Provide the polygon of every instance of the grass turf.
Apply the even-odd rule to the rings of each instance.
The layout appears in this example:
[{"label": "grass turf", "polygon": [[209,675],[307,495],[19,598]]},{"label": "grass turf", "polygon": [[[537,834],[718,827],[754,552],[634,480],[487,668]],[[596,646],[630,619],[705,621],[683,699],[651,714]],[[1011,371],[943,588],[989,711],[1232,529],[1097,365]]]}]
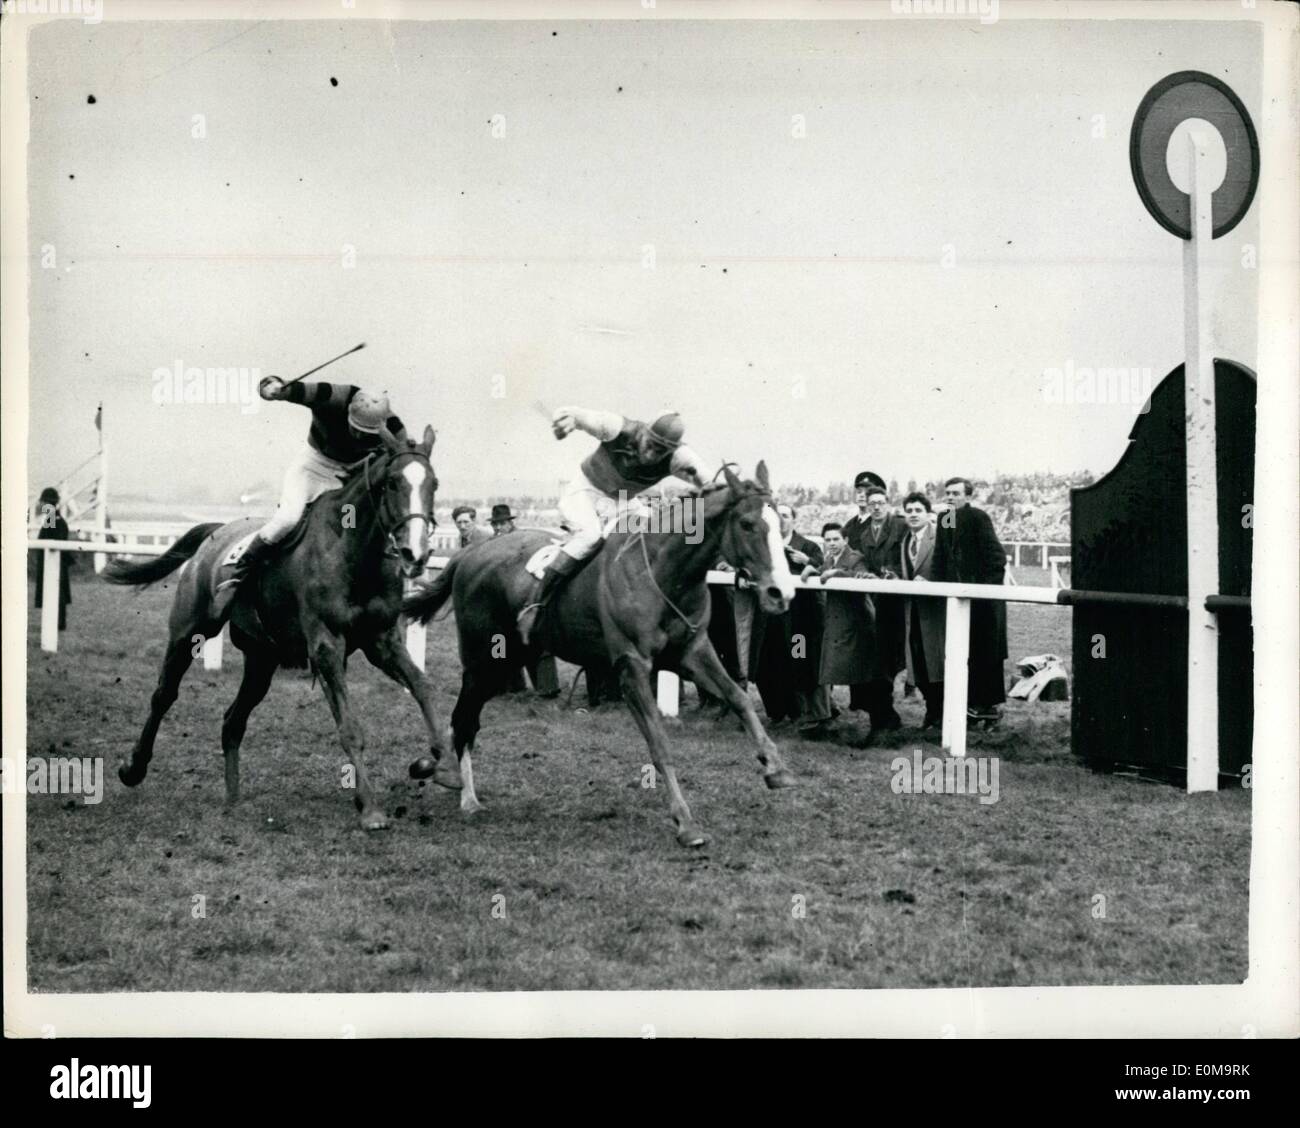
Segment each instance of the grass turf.
[{"label": "grass turf", "polygon": [[[801,741],[784,727],[773,732],[803,786],[770,793],[736,720],[696,714],[691,694],[670,730],[687,799],[712,841],[700,851],[674,844],[664,790],[641,787],[648,752],[625,708],[612,705],[587,713],[522,694],[489,703],[474,765],[483,813],[466,819],[454,794],[407,780],[406,765],[426,744],[411,698],[354,655],[348,681],[369,738],[367,760],[393,822],[387,832],[362,833],[341,780],[344,761],[324,699],[302,674],[283,671],[251,722],[243,751],[243,801],[226,812],[218,731],[243,661],[229,645],[223,672],[192,668],[162,729],[149,779],[135,791],[120,786],[114,768],[139,732],[162,653],[170,584],[141,594],[79,581],[59,654],[41,653],[35,616],[28,637],[29,756],[105,756],[105,796],[99,806],[42,794],[28,797],[29,983],[37,991],[401,991],[578,989],[899,987],[1240,982],[1245,977],[1250,792],[1187,796],[1172,788],[1092,774],[1069,757],[1069,703],[1011,704],[1001,731],[972,734],[971,755],[999,757],[999,802],[986,806],[970,795],[903,795],[891,789],[893,758],[940,751],[908,730],[866,747]],[[1069,653],[1069,609],[1010,605],[1011,654]],[[447,715],[459,680],[452,622],[430,628],[428,667]],[[921,720],[917,698],[900,704],[907,724]],[[850,740],[866,733],[849,717],[840,728]]]}]

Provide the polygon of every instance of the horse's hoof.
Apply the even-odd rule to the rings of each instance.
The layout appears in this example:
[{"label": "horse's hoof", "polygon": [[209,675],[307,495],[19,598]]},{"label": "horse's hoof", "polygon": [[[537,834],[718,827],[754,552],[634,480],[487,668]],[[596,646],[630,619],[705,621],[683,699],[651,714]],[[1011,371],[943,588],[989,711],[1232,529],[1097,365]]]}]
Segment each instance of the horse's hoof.
[{"label": "horse's hoof", "polygon": [[385,814],[381,811],[374,811],[367,814],[363,814],[360,820],[361,828],[367,831],[374,831],[387,829],[390,824]]},{"label": "horse's hoof", "polygon": [[118,772],[119,779],[126,787],[135,787],[143,781],[146,773],[146,769],[133,767],[129,762],[124,762],[119,765]]},{"label": "horse's hoof", "polygon": [[480,803],[475,802],[471,805],[462,804],[461,809],[462,813],[468,817],[474,816],[480,813],[484,809]]},{"label": "horse's hoof", "polygon": [[779,789],[797,786],[798,780],[790,770],[786,768],[781,769],[764,775],[764,782],[769,789]]},{"label": "horse's hoof", "polygon": [[463,784],[458,757],[453,753],[447,753],[435,762],[435,768],[432,778],[434,783],[445,788],[458,791],[463,788]]},{"label": "horse's hoof", "polygon": [[451,753],[446,753],[441,757],[423,756],[412,762],[408,770],[411,778],[419,780],[430,779],[437,785],[453,790],[461,790],[463,786],[458,757]]},{"label": "horse's hoof", "polygon": [[680,829],[677,834],[677,840],[680,846],[695,848],[704,846],[709,839],[697,826],[689,825]]},{"label": "horse's hoof", "polygon": [[412,761],[408,769],[410,777],[418,780],[427,779],[434,775],[437,769],[438,761],[429,756],[424,756]]}]

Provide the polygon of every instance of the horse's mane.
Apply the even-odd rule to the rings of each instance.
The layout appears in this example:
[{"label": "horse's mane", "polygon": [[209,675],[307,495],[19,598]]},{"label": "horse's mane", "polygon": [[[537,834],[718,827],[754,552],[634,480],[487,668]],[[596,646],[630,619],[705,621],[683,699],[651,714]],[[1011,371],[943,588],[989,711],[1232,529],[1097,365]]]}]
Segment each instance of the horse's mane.
[{"label": "horse's mane", "polygon": [[418,441],[407,438],[403,446],[395,447],[380,446],[371,451],[364,457],[348,465],[347,474],[342,481],[342,488],[346,490],[353,488],[360,482],[362,490],[368,473],[372,482],[386,472],[392,461],[401,456],[418,450],[421,445]]},{"label": "horse's mane", "polygon": [[[746,499],[756,496],[770,499],[770,493],[757,483],[749,479],[739,478],[741,489],[732,497],[724,497],[730,493],[729,483],[724,480],[707,483],[699,490],[686,496],[696,496],[704,500],[706,514],[714,514]],[[709,504],[717,498],[723,498],[724,505]]]}]

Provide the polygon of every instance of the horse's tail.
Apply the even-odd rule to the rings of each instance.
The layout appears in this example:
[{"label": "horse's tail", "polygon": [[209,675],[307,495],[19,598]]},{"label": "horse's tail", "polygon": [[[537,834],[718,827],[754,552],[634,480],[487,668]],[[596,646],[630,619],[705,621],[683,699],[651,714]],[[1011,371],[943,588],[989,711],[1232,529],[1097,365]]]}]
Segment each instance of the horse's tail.
[{"label": "horse's tail", "polygon": [[111,561],[102,572],[102,578],[107,582],[119,585],[148,585],[172,573],[195,554],[206,539],[223,526],[219,523],[204,523],[191,528],[172,545],[164,554],[136,563],[130,563],[119,558]]},{"label": "horse's tail", "polygon": [[444,606],[451,594],[459,558],[453,557],[447,563],[436,578],[430,583],[413,592],[404,599],[401,608],[402,614],[425,624]]}]

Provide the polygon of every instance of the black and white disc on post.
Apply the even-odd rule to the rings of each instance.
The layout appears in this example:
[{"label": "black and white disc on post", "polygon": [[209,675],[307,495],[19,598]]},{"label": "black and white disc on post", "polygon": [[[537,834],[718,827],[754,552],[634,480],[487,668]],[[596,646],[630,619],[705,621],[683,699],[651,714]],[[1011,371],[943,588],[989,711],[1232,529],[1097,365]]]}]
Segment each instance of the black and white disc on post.
[{"label": "black and white disc on post", "polygon": [[1136,110],[1130,137],[1130,162],[1133,177],[1144,205],[1162,227],[1186,241],[1192,237],[1190,196],[1171,179],[1166,162],[1170,140],[1180,124],[1193,118],[1206,120],[1218,130],[1226,150],[1226,169],[1223,181],[1212,193],[1212,237],[1216,238],[1232,230],[1248,212],[1259,180],[1259,148],[1256,132],[1248,112],[1233,90],[1214,76],[1196,71],[1184,71],[1167,76],[1150,89]]},{"label": "black and white disc on post", "polygon": [[[1135,113],[1130,139],[1130,168],[1142,202],[1160,225],[1183,240],[1184,348],[1188,633],[1187,668],[1187,791],[1216,790],[1219,776],[1218,660],[1219,636],[1217,616],[1209,601],[1220,593],[1215,360],[1220,351],[1209,293],[1204,285],[1211,241],[1235,228],[1252,204],[1259,177],[1259,148],[1254,126],[1240,99],[1223,81],[1202,72],[1184,71],[1167,76],[1150,89]],[[1209,125],[1218,132],[1224,147],[1223,179],[1215,185]],[[1169,163],[1185,171],[1186,190],[1174,182]],[[1170,145],[1183,123],[1189,123],[1184,145]]]}]

